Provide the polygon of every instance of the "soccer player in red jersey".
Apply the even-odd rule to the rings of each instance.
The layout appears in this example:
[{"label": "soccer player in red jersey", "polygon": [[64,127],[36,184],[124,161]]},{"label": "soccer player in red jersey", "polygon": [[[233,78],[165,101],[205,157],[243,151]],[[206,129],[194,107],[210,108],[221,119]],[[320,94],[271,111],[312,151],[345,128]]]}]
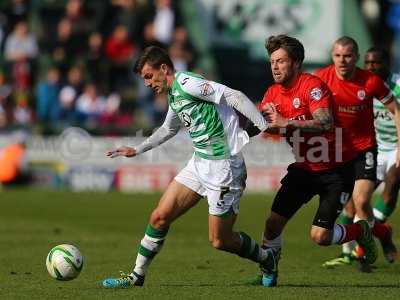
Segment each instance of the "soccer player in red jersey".
[{"label": "soccer player in red jersey", "polygon": [[[373,98],[380,100],[393,114],[397,111],[395,102],[392,93],[379,76],[356,67],[356,63],[359,57],[358,46],[354,39],[344,36],[335,41],[332,50],[333,64],[317,71],[316,75],[327,84],[332,92],[333,100],[333,113],[338,124],[343,130],[343,147],[344,153],[356,153],[356,159],[354,164],[355,184],[352,196],[356,212],[355,221],[360,219],[367,220],[378,238],[385,239],[391,234],[389,228],[382,224],[375,223],[370,202],[376,181],[377,161],[377,146],[375,136],[373,108]],[[397,151],[396,166],[400,161],[400,153]],[[400,125],[399,118],[395,118],[397,129]]]},{"label": "soccer player in red jersey", "polygon": [[304,57],[304,47],[297,39],[284,35],[272,36],[267,40],[266,45],[270,60],[272,72],[275,83],[266,92],[260,107],[269,122],[269,128],[285,136],[292,148],[295,155],[296,162],[288,166],[288,172],[281,182],[281,186],[274,199],[270,214],[266,221],[262,247],[274,250],[269,265],[261,267],[262,274],[261,285],[268,287],[277,285],[278,272],[277,267],[282,245],[282,233],[286,224],[302,205],[311,200],[315,195],[319,195],[319,206],[315,215],[310,233],[313,241],[320,245],[340,244],[352,240],[356,240],[365,247],[367,259],[372,262],[376,260],[376,248],[368,223],[362,220],[354,224],[344,226],[335,224],[335,220],[348,200],[353,189],[354,181],[351,170],[352,166],[351,156],[342,157],[343,153],[335,139],[337,134],[331,109],[332,103],[331,93],[327,86],[316,76],[302,72],[301,68]]}]

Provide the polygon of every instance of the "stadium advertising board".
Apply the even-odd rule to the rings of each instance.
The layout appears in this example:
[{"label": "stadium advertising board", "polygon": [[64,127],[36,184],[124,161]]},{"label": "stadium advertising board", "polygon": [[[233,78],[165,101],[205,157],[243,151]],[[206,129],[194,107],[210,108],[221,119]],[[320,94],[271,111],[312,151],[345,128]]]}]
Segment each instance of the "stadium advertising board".
[{"label": "stadium advertising board", "polygon": [[209,20],[210,39],[215,43],[223,42],[232,45],[237,45],[243,42],[249,47],[252,55],[259,58],[265,58],[264,42],[267,36],[285,33],[300,39],[307,50],[306,62],[313,63],[324,63],[329,60],[330,50],[333,41],[342,34],[342,0],[336,0],[325,1],[321,0],[282,0],[276,1],[266,0],[249,0],[245,1],[237,0],[224,1],[216,0],[199,0],[203,7],[208,13],[204,14]]}]

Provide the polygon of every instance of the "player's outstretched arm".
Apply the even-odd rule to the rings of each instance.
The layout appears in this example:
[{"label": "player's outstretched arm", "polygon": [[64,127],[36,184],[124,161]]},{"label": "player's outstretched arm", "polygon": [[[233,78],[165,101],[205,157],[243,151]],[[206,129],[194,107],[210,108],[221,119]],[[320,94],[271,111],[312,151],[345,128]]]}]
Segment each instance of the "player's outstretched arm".
[{"label": "player's outstretched arm", "polygon": [[181,124],[179,118],[175,112],[170,108],[168,111],[166,118],[162,126],[155,131],[152,135],[139,145],[135,147],[130,147],[124,146],[119,148],[115,150],[109,151],[105,155],[111,158],[120,156],[133,157],[139,154],[150,150],[160,145],[168,140],[177,134],[180,128]]}]

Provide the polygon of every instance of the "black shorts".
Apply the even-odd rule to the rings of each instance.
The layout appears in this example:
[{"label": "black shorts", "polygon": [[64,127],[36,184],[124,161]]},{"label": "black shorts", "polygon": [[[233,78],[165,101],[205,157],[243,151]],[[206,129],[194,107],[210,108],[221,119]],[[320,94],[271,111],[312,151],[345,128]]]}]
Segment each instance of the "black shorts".
[{"label": "black shorts", "polygon": [[288,172],[281,182],[282,186],[277,193],[274,199],[271,210],[276,213],[288,219],[290,219],[300,208],[304,204],[310,201],[315,195],[319,195],[319,205],[312,224],[327,229],[332,229],[338,216],[349,199],[354,187],[354,175],[352,163],[346,163],[339,167],[331,170],[319,172],[311,172],[303,169],[297,168],[291,165],[288,168]]},{"label": "black shorts", "polygon": [[370,180],[376,182],[377,178],[376,176],[377,172],[377,147],[373,147],[359,153],[353,161],[354,164],[355,180],[361,179],[365,179]]}]

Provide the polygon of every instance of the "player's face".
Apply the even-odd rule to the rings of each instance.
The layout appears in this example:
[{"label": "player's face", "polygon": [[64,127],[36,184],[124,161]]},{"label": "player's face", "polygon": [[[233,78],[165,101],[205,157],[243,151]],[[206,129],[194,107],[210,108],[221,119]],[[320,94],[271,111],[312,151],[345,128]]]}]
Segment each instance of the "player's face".
[{"label": "player's face", "polygon": [[167,67],[164,63],[158,68],[154,68],[148,64],[146,63],[143,67],[140,74],[143,79],[146,86],[152,88],[155,93],[159,94],[166,93],[168,89],[167,82]]},{"label": "player's face", "polygon": [[272,53],[270,57],[270,61],[272,74],[275,82],[281,84],[286,85],[291,83],[295,76],[298,69],[298,64],[291,59],[288,54],[284,49],[280,48]]},{"label": "player's face", "polygon": [[369,71],[374,73],[383,78],[385,76],[386,72],[386,66],[382,58],[378,53],[374,52],[367,52],[364,58],[364,68]]},{"label": "player's face", "polygon": [[346,45],[334,44],[332,52],[332,56],[333,62],[335,66],[336,72],[339,77],[343,79],[350,79],[354,73],[356,68],[356,63],[358,59],[358,54],[354,52],[353,47],[354,46],[350,44]]}]

